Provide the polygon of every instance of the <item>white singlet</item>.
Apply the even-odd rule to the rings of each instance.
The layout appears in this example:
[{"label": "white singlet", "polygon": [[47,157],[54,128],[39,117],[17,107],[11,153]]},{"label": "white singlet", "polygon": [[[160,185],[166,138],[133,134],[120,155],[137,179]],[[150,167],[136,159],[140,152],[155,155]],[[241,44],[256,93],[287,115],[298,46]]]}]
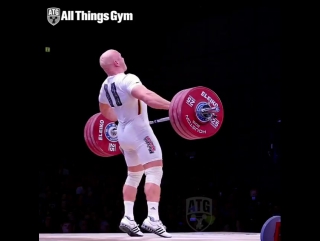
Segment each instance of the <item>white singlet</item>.
[{"label": "white singlet", "polygon": [[147,108],[147,106],[144,102],[137,99],[130,94],[134,87],[142,84],[139,78],[132,74],[126,74],[122,73],[114,76],[109,76],[102,84],[99,96],[99,102],[110,105],[116,113],[118,120],[118,126],[117,130],[118,136],[118,141],[123,151],[127,166],[136,166],[140,164],[143,165],[150,162],[158,160],[162,160],[162,151],[158,141],[149,123]]}]

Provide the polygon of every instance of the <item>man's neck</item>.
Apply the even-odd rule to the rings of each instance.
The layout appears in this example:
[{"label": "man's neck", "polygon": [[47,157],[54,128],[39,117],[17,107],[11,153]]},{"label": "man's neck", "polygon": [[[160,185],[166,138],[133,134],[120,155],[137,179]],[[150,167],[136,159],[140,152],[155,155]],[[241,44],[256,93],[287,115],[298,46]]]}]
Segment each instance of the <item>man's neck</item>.
[{"label": "man's neck", "polygon": [[110,71],[112,72],[107,72],[105,73],[109,76],[114,76],[120,74],[124,74],[124,72],[122,71]]}]

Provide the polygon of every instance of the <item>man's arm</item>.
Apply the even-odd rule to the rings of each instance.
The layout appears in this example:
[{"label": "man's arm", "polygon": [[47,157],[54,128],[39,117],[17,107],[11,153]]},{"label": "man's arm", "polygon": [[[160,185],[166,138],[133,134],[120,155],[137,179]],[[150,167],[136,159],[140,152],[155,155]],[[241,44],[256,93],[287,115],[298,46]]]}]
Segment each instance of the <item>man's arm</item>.
[{"label": "man's arm", "polygon": [[107,104],[106,104],[99,102],[99,106],[100,112],[104,117],[111,121],[115,121],[114,122],[118,120],[117,116],[115,112],[112,107],[111,107]]},{"label": "man's arm", "polygon": [[144,102],[149,106],[152,108],[157,109],[169,110],[170,102],[171,101],[166,100],[154,92],[148,89],[143,85],[142,84],[134,87],[133,88],[131,91],[131,95],[136,98]]}]

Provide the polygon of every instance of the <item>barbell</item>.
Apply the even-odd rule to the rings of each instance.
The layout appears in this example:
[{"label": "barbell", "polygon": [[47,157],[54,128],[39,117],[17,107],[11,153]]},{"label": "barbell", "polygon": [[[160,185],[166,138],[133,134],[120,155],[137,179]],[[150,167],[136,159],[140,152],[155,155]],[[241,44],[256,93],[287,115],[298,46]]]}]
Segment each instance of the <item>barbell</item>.
[{"label": "barbell", "polygon": [[[184,139],[191,140],[208,138],[216,134],[221,127],[224,119],[224,111],[222,103],[220,99],[216,93],[210,89],[202,86],[198,86],[180,91],[172,99],[169,109],[169,117],[166,117],[149,122],[152,124],[169,121],[175,132]],[[87,122],[84,129],[84,137],[86,144],[91,151],[95,154],[102,157],[109,157],[121,154],[122,151],[118,142],[117,133],[117,125],[116,123],[105,118],[101,113],[97,113],[90,118]]]}]

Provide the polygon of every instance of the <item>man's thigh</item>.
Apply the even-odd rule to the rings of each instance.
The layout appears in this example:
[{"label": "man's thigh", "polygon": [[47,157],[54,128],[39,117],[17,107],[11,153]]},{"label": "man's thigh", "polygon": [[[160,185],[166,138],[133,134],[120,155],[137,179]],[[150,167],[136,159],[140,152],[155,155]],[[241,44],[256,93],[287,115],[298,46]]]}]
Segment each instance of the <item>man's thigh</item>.
[{"label": "man's thigh", "polygon": [[143,165],[153,161],[162,160],[162,151],[159,143],[158,140],[152,131],[150,131],[145,133],[145,135],[141,136],[141,139],[139,144],[137,148],[137,152],[136,152],[139,159],[140,164]]},{"label": "man's thigh", "polygon": [[136,151],[132,150],[123,150],[123,154],[127,165],[127,167],[132,167],[137,166],[141,164],[139,161],[139,158]]}]

